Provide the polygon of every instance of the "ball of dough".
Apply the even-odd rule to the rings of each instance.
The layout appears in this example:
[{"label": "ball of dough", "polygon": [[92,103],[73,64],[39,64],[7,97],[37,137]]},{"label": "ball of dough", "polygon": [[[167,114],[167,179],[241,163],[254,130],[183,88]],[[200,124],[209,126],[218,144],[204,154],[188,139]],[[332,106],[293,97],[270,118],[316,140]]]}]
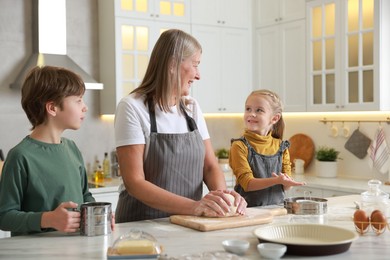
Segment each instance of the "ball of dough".
[{"label": "ball of dough", "polygon": [[227,196],[231,204],[230,208],[230,212],[227,212],[225,215],[225,217],[237,216],[239,214],[236,212],[237,208],[234,204],[235,199],[233,195],[229,194],[225,194],[223,195]]}]

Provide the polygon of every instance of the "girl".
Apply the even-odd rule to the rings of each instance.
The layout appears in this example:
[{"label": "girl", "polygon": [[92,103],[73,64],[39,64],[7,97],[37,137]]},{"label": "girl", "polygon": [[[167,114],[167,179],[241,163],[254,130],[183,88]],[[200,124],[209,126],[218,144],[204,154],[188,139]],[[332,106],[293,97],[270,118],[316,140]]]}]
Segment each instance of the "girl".
[{"label": "girl", "polygon": [[244,117],[245,129],[243,136],[237,139],[232,139],[232,142],[229,159],[229,163],[236,177],[236,183],[235,190],[244,197],[247,202],[249,207],[283,203],[284,191],[292,186],[304,185],[304,183],[294,181],[291,177],[291,166],[288,148],[290,145],[288,141],[283,141],[284,122],[282,116],[282,105],[278,95],[268,90],[256,90],[251,93],[246,100]]}]

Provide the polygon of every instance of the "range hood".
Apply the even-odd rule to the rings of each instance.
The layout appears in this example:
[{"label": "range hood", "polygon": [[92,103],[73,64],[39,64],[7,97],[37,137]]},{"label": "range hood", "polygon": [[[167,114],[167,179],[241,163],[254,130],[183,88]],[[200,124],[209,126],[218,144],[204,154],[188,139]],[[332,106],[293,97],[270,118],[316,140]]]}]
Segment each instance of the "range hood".
[{"label": "range hood", "polygon": [[87,89],[103,89],[103,84],[99,83],[71,59],[66,53],[66,0],[32,0],[32,23],[33,53],[28,60],[18,75],[15,81],[11,84],[11,88],[21,88],[23,82],[26,75],[31,68],[35,66],[44,66],[46,65],[62,67],[66,68],[80,75],[84,82]]}]

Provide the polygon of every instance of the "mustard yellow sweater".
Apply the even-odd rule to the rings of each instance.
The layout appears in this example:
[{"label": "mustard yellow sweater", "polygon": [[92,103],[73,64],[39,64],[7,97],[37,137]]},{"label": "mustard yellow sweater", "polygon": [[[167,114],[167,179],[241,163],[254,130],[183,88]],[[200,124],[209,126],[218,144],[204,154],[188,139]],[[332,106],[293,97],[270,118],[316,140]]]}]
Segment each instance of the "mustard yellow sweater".
[{"label": "mustard yellow sweater", "polygon": [[[249,181],[255,178],[252,171],[247,159],[248,157],[248,149],[246,145],[242,142],[234,142],[231,147],[229,157],[229,163],[231,167],[236,178],[236,183],[241,185],[246,192]],[[247,130],[246,129],[243,135],[254,149],[257,153],[265,155],[274,155],[279,149],[282,140],[271,137],[271,132],[266,136],[260,135]],[[283,154],[282,163],[282,172],[291,176],[291,166],[290,157],[288,149],[286,149]]]}]

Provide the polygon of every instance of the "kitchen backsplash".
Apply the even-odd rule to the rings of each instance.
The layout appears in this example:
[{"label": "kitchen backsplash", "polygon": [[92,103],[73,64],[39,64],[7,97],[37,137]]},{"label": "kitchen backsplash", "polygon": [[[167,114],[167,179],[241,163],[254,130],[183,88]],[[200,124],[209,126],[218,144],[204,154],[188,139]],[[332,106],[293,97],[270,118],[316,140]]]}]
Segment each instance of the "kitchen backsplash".
[{"label": "kitchen backsplash", "polygon": [[[370,169],[368,155],[360,159],[343,147],[350,137],[343,136],[343,126],[349,129],[350,135],[359,127],[360,132],[372,140],[378,127],[382,127],[386,135],[386,140],[390,141],[390,125],[385,122],[379,123],[375,121],[386,120],[390,113],[369,113],[361,112],[363,113],[326,114],[326,118],[336,120],[356,120],[356,122],[337,122],[324,124],[321,120],[325,117],[325,113],[295,113],[291,115],[287,113],[284,115],[285,127],[284,139],[287,140],[295,134],[302,133],[312,138],[316,148],[325,145],[336,148],[340,153],[339,167],[338,172],[339,176],[363,179],[377,178],[384,182],[389,180],[389,175],[378,173],[377,171]],[[206,117],[207,122],[212,142],[215,149],[222,148],[230,148],[230,139],[239,137],[244,130],[244,123],[241,115],[233,115],[235,116],[210,117]],[[304,172],[315,174],[315,165],[316,161],[313,156],[312,162]],[[332,127],[337,127],[338,131],[337,137],[332,135]],[[375,120],[372,122],[362,122],[358,123],[359,120]]]}]

